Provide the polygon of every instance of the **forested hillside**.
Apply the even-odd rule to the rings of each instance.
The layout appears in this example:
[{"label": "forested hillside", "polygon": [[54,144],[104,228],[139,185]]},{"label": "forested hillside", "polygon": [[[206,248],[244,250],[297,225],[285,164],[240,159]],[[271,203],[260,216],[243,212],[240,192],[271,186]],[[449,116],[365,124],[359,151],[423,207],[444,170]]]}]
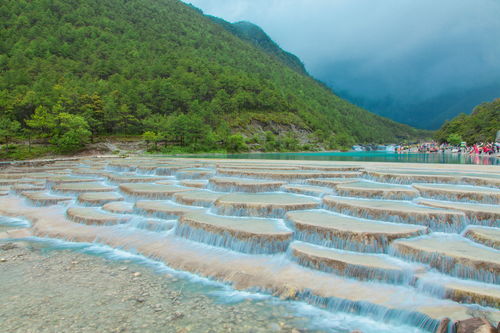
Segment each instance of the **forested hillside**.
[{"label": "forested hillside", "polygon": [[372,114],[341,99],[313,79],[292,69],[276,57],[239,38],[191,7],[175,0],[4,0],[0,9],[0,132],[5,141],[22,134],[26,137],[43,137],[63,150],[74,150],[96,136],[123,134],[143,134],[149,142],[164,142],[194,151],[218,149],[241,150],[248,144],[267,150],[288,150],[341,147],[364,142],[391,142],[415,138],[426,133]]},{"label": "forested hillside", "polygon": [[260,48],[267,53],[276,57],[281,61],[293,69],[299,72],[299,73],[307,75],[307,72],[304,65],[298,57],[282,49],[258,26],[250,22],[244,21],[233,23],[228,22],[220,18],[212,16],[207,16],[215,22],[223,26],[227,30],[238,37],[251,43]]},{"label": "forested hillside", "polygon": [[471,144],[483,142],[495,142],[496,133],[500,130],[500,98],[498,98],[493,101],[488,103],[483,103],[477,106],[470,115],[462,114],[459,115],[451,121],[445,123],[436,133],[436,139],[440,142],[449,142],[454,141],[458,142],[463,141],[470,145]]}]

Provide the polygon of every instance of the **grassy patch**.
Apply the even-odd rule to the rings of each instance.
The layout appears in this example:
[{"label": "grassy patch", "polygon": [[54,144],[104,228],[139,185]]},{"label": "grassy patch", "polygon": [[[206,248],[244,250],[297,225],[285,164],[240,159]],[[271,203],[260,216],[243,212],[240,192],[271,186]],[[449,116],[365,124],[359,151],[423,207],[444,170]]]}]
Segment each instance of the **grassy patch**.
[{"label": "grassy patch", "polygon": [[7,150],[6,145],[2,145],[0,149],[0,160],[24,160],[38,158],[56,154],[56,150],[54,146],[46,145],[32,145],[31,150],[28,145],[20,144],[10,144]]}]

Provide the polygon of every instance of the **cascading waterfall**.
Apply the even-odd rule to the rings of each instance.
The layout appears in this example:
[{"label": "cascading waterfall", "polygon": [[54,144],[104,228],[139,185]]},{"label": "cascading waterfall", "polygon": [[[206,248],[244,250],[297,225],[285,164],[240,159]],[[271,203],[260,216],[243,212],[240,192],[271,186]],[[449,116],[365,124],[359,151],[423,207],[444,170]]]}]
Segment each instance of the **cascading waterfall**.
[{"label": "cascading waterfall", "polygon": [[[0,171],[0,178],[17,180],[1,182],[10,189],[0,200],[0,215],[24,215],[34,223],[9,224],[14,227],[29,230],[37,235],[79,240],[97,239],[116,248],[128,249],[204,276],[231,283],[236,288],[273,294],[283,299],[300,300],[331,311],[354,314],[393,325],[408,325],[430,332],[435,332],[450,307],[448,331],[453,332],[453,320],[478,312],[492,322],[499,321],[500,285],[500,223],[492,206],[487,220],[476,218],[459,207],[459,203],[477,202],[496,204],[496,187],[452,186],[448,184],[463,184],[468,177],[479,183],[498,176],[481,171],[458,174],[437,172],[429,169],[395,171],[392,176],[380,171],[366,170],[361,162],[358,166],[305,166],[264,162],[248,169],[233,162],[219,161],[215,163],[205,161],[157,158],[139,158],[107,161],[88,158],[65,168],[57,180],[47,167],[30,168],[24,175],[20,166]],[[447,208],[432,207],[412,193],[446,201]],[[431,190],[419,192],[414,183],[432,184]],[[0,218],[0,225],[9,225],[4,218]],[[447,192],[437,194],[441,185]],[[8,236],[0,231],[0,239]],[[401,300],[407,293],[408,301]]]},{"label": "cascading waterfall", "polygon": [[186,224],[179,223],[175,229],[175,234],[180,237],[218,247],[227,248],[239,252],[253,254],[271,254],[285,252],[291,240],[277,240],[267,241],[264,239],[257,237],[246,237],[243,239],[238,238],[238,234],[224,232],[220,234],[211,232],[203,229],[194,228]]}]

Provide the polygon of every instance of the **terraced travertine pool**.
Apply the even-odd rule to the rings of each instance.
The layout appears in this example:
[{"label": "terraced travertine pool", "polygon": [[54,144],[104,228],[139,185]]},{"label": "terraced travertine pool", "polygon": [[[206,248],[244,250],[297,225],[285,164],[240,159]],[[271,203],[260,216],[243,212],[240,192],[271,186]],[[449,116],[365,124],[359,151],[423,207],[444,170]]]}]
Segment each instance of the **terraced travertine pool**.
[{"label": "terraced travertine pool", "polygon": [[[408,330],[435,332],[449,317],[451,331],[453,322],[473,317],[484,317],[496,326],[500,318],[500,170],[496,166],[393,164],[355,162],[218,160],[134,157],[130,158],[86,158],[70,162],[56,162],[37,167],[12,166],[0,170],[0,216],[19,218],[8,227],[0,227],[0,239],[37,238],[92,242],[138,254],[161,262],[175,270],[188,272],[223,283],[235,289],[272,295],[285,300],[304,302],[335,314],[346,314],[345,320],[363,319],[381,323],[394,332]],[[362,330],[370,333],[370,325],[365,325]]]}]

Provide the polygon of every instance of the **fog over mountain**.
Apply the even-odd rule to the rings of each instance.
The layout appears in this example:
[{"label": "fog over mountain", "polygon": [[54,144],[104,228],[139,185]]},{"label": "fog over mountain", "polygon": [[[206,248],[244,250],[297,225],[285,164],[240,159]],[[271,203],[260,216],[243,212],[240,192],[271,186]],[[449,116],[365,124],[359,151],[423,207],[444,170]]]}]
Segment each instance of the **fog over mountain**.
[{"label": "fog over mountain", "polygon": [[470,112],[472,106],[500,95],[500,0],[379,0],[188,0],[208,14],[218,16],[232,22],[246,20],[261,26],[282,48],[297,55],[304,63],[309,73],[332,87],[336,93],[372,111],[415,126],[427,128],[438,128],[445,119],[449,119],[460,112]]}]

